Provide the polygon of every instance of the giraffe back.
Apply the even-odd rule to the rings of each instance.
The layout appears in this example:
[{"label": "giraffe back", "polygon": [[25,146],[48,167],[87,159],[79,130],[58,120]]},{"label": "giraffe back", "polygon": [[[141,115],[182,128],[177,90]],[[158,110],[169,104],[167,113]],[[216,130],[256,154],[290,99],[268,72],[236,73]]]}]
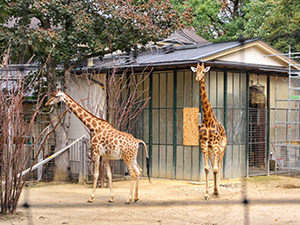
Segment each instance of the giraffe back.
[{"label": "giraffe back", "polygon": [[121,159],[130,161],[137,157],[138,144],[141,142],[132,135],[118,130],[114,128],[108,124],[110,126],[106,126],[105,129],[97,131],[93,136],[91,142],[93,148],[94,154],[102,156],[108,159],[115,160]]}]

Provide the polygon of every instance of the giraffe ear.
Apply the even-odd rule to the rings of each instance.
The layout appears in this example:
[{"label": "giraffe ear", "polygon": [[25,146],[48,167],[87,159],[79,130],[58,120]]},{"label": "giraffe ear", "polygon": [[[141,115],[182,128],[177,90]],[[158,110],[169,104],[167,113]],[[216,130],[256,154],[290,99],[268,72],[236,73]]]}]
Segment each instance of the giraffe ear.
[{"label": "giraffe ear", "polygon": [[204,73],[208,72],[210,69],[210,67],[206,67],[204,71]]},{"label": "giraffe ear", "polygon": [[191,70],[194,72],[196,72],[196,68],[195,67],[191,67]]}]

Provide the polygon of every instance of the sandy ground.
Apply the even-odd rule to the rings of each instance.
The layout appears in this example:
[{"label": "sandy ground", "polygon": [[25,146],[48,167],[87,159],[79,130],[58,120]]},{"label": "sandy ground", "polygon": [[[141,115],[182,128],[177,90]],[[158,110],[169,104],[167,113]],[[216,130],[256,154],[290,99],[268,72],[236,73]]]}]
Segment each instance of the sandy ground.
[{"label": "sandy ground", "polygon": [[[90,224],[131,224],[165,224],[169,225],[196,224],[206,225],[241,224],[260,224],[264,225],[275,224],[300,225],[300,178],[277,177],[272,176],[251,178],[243,180],[221,180],[220,190],[221,194],[218,198],[211,196],[208,201],[204,200],[205,185],[201,183],[157,179],[153,179],[151,184],[145,179],[140,182],[140,200],[129,205],[125,204],[129,193],[130,181],[119,181],[113,183],[115,199],[115,203],[108,203],[109,189],[97,189],[95,202],[91,204],[87,202],[92,185],[41,183],[27,187],[23,191],[17,215],[4,216],[0,217],[0,224],[40,224],[44,225],[67,224],[71,225]],[[241,204],[246,195],[250,204]],[[25,201],[29,204],[29,208],[22,207]],[[210,182],[210,194],[214,191]]]}]

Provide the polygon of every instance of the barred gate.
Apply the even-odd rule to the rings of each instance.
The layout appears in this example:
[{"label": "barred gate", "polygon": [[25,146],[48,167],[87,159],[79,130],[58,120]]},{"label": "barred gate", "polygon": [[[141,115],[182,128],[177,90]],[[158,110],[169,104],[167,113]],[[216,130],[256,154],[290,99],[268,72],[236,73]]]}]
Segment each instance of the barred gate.
[{"label": "barred gate", "polygon": [[[88,180],[89,170],[89,158],[88,143],[87,138],[83,137],[78,139],[70,139],[68,143],[73,143],[68,147],[67,145],[65,149],[54,152],[54,146],[46,145],[44,150],[40,152],[38,156],[36,154],[39,146],[33,152],[32,156],[32,160],[28,162],[27,169],[22,172],[23,175],[27,174],[25,179],[29,180],[46,181],[46,182],[53,181],[54,177],[55,169],[55,158],[59,156],[59,152],[64,151],[69,151],[69,176],[72,181],[76,181],[83,182]],[[33,146],[26,144],[25,147],[29,148]],[[33,161],[37,157],[37,162]],[[31,169],[32,164],[36,164]]]},{"label": "barred gate", "polygon": [[[81,183],[88,180],[89,168],[89,159],[88,142],[87,138],[82,138],[75,144],[70,147],[69,153],[70,173],[71,180],[77,180]],[[70,139],[71,142],[75,140],[76,139]]]}]

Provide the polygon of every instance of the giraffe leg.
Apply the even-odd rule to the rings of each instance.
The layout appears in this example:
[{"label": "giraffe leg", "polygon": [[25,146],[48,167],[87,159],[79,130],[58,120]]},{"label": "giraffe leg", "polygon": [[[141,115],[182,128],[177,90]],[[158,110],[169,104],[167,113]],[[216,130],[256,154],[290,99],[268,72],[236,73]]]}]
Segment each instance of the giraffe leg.
[{"label": "giraffe leg", "polygon": [[136,177],[135,194],[134,200],[135,202],[139,200],[138,194],[139,182],[140,177],[142,170],[138,164],[136,160],[134,162],[134,168],[136,172],[137,176]]},{"label": "giraffe leg", "polygon": [[108,185],[110,189],[110,198],[108,202],[112,202],[110,203],[114,202],[112,190],[112,176],[111,169],[109,161],[110,160],[104,159],[104,163],[107,173],[108,181]]},{"label": "giraffe leg", "polygon": [[136,178],[136,175],[134,170],[131,164],[130,166],[128,165],[127,165],[131,178],[130,190],[129,197],[126,203],[129,204],[130,204],[133,199],[133,194],[134,182]]},{"label": "giraffe leg", "polygon": [[219,195],[218,187],[218,183],[219,169],[218,164],[219,166],[219,154],[220,152],[218,147],[214,147],[214,161],[213,166],[214,164],[213,168],[214,180],[214,195],[217,196]]},{"label": "giraffe leg", "polygon": [[95,194],[96,187],[99,174],[99,160],[100,156],[99,155],[97,156],[93,156],[94,168],[94,173],[93,188],[91,193],[90,198],[88,201],[89,203],[93,203],[94,202]]},{"label": "giraffe leg", "polygon": [[218,185],[217,187],[219,191],[220,177],[220,171],[222,167],[223,160],[225,152],[225,149],[227,145],[227,141],[226,137],[224,138],[223,139],[220,146],[220,157],[218,163],[218,178],[217,176],[218,181],[217,185]]},{"label": "giraffe leg", "polygon": [[208,175],[209,171],[208,156],[207,147],[207,143],[203,143],[202,145],[201,143],[201,146],[204,158],[205,166],[204,170],[205,168],[206,184],[205,200],[208,200],[209,195],[208,190]]}]

